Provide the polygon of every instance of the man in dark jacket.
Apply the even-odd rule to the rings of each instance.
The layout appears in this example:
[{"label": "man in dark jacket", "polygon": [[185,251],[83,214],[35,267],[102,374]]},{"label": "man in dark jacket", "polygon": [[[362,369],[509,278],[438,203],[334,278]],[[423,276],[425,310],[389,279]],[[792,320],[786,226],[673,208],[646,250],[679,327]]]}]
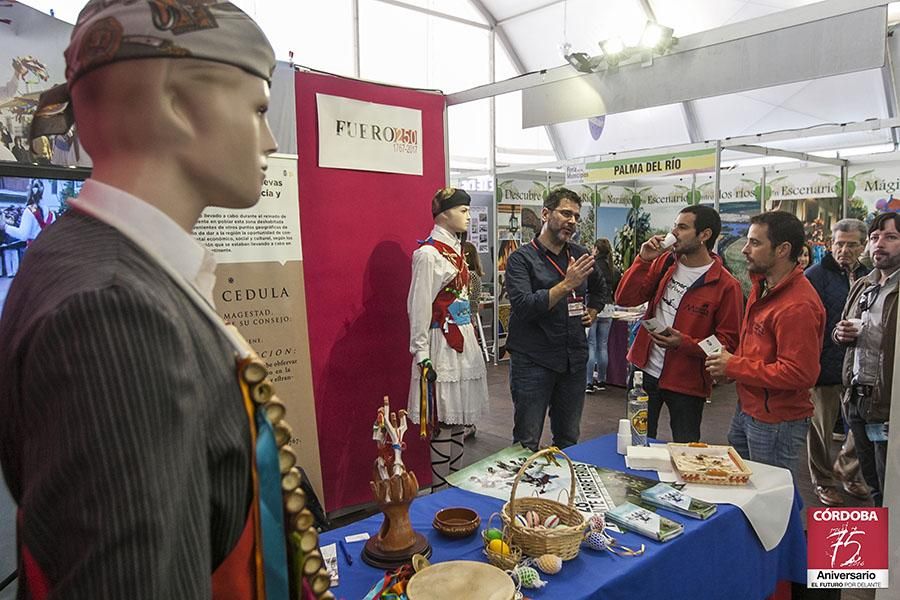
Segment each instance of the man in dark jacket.
[{"label": "man in dark jacket", "polygon": [[[840,481],[833,469],[835,459],[830,438],[834,424],[840,414],[841,380],[841,370],[845,351],[844,347],[834,342],[830,335],[825,335],[820,361],[821,371],[812,393],[814,412],[808,435],[808,465],[817,497],[825,505],[834,506],[843,504],[843,499],[838,489]],[[836,222],[832,227],[831,251],[824,256],[821,262],[808,268],[804,273],[817,292],[826,310],[826,332],[832,331],[840,318],[851,284],[868,273],[868,269],[859,263],[859,257],[863,251],[867,234],[866,226],[861,220],[847,218]],[[869,495],[861,483],[851,479],[843,485],[853,496]]]},{"label": "man in dark jacket", "polygon": [[513,440],[535,451],[540,443],[545,417],[549,414],[554,446],[564,447],[577,443],[584,400],[588,350],[584,328],[590,326],[603,306],[602,298],[606,295],[605,283],[595,271],[593,256],[584,248],[570,241],[580,220],[581,198],[571,190],[560,188],[548,194],[541,212],[543,224],[540,235],[510,254],[506,269],[506,283],[511,305],[507,343],[511,356],[509,378],[514,410]]}]

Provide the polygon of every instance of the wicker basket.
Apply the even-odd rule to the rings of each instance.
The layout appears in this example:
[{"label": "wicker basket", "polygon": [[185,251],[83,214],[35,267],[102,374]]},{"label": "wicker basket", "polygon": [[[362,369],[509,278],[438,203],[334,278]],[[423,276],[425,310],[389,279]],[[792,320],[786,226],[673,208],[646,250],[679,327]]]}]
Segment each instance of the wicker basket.
[{"label": "wicker basket", "polygon": [[[586,524],[584,517],[574,506],[576,479],[572,462],[566,454],[557,448],[548,448],[535,453],[523,464],[513,483],[510,499],[503,507],[501,514],[504,526],[510,530],[513,544],[520,547],[525,555],[532,557],[538,557],[545,554],[552,554],[569,561],[578,555]],[[516,498],[518,484],[530,466],[540,457],[562,456],[567,461],[571,476],[571,485],[568,495],[568,506],[553,500],[532,497],[526,498]],[[560,520],[560,526],[550,529],[525,527],[516,521],[515,516],[528,511],[535,511],[542,521],[551,515],[556,515]]]},{"label": "wicker basket", "polygon": [[508,555],[489,550],[488,546],[490,541],[485,536],[487,530],[493,528],[493,521],[495,517],[500,518],[499,513],[493,513],[489,518],[486,528],[481,532],[484,548],[484,553],[490,563],[495,566],[505,571],[513,569],[521,560],[522,556],[522,552],[520,548],[512,543],[510,530],[505,525],[502,529],[502,541],[508,545],[510,551]]}]

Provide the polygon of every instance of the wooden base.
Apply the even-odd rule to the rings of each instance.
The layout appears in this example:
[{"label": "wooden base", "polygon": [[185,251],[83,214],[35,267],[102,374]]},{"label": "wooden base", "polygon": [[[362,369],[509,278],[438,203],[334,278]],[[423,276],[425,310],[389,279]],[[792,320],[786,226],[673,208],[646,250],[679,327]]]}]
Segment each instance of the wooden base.
[{"label": "wooden base", "polygon": [[368,540],[362,553],[362,559],[369,565],[383,570],[392,569],[411,562],[411,559],[414,554],[421,554],[426,558],[430,557],[432,553],[432,549],[426,538],[421,533],[415,532],[415,543],[409,548],[405,550],[397,552],[390,552],[381,549],[378,538],[372,538]]}]

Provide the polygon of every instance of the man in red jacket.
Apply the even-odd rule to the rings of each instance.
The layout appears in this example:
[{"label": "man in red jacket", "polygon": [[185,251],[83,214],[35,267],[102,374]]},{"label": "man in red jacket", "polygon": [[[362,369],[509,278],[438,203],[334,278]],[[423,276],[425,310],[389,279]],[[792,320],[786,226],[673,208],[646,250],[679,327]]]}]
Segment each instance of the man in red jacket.
[{"label": "man in red jacket", "polygon": [[809,391],[816,383],[820,369],[819,361],[825,323],[825,311],[818,295],[796,263],[805,239],[803,225],[795,216],[783,211],[773,211],[753,216],[743,251],[753,283],[742,326],[739,347],[733,356],[726,349],[706,359],[707,369],[713,377],[733,379],[737,382],[738,406],[727,439],[743,458],[789,469],[797,480],[798,450],[805,442],[813,409]]},{"label": "man in red jacket", "polygon": [[687,206],[678,215],[671,233],[677,238],[670,252],[662,248],[663,236],[654,236],[642,245],[640,253],[623,277],[616,294],[617,304],[632,306],[649,302],[644,319],[654,318],[662,324],[661,329],[652,333],[642,326],[628,355],[629,361],[644,372],[644,387],[648,394],[648,436],[656,437],[660,411],[664,404],[668,406],[673,438],[676,442],[699,441],[703,407],[711,390],[712,378],[706,375],[703,365],[706,354],[697,343],[713,334],[728,351],[736,349],[742,308],[742,296],[739,282],[723,268],[722,260],[711,251],[722,227],[719,213],[709,206]]}]

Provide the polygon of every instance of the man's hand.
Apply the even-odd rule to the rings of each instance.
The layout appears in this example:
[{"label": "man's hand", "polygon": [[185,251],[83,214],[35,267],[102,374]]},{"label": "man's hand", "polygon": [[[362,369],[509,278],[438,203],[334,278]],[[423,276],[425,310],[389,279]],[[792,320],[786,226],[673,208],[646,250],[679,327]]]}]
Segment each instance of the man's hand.
[{"label": "man's hand", "polygon": [[725,374],[726,368],[733,355],[723,348],[720,352],[710,355],[705,362],[707,372],[714,378],[718,380],[723,380],[727,379]]},{"label": "man's hand", "polygon": [[847,344],[854,343],[860,335],[860,331],[859,324],[846,319],[838,322],[834,330],[834,337],[838,342]]},{"label": "man's hand", "polygon": [[563,283],[568,292],[577,289],[593,271],[595,262],[593,257],[589,254],[584,254],[577,259],[571,258],[566,273]]},{"label": "man's hand", "polygon": [[662,245],[661,247],[662,242],[666,237],[662,235],[657,235],[649,238],[641,247],[639,257],[645,261],[652,261],[662,254],[663,250]]},{"label": "man's hand", "polygon": [[581,318],[583,327],[590,327],[596,319],[598,312],[597,310],[592,308],[588,308],[582,316]]},{"label": "man's hand", "polygon": [[660,332],[655,333],[647,331],[648,332],[654,343],[658,346],[668,349],[673,349],[677,348],[681,345],[683,337],[679,331],[670,327]]}]

